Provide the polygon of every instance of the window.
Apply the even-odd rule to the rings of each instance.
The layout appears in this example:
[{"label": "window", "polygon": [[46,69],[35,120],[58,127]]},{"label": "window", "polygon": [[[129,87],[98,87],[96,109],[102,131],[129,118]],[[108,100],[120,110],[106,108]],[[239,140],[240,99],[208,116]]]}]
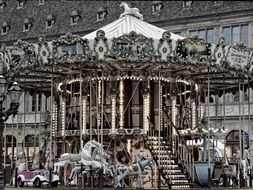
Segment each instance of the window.
[{"label": "window", "polygon": [[32,26],[32,23],[31,19],[27,18],[24,20],[23,31],[29,31],[30,30]]},{"label": "window", "polygon": [[8,30],[8,27],[6,26],[4,27],[2,27],[1,31],[1,35],[7,34]]},{"label": "window", "polygon": [[182,36],[182,32],[180,31],[178,32],[171,32],[174,33],[176,35]]},{"label": "window", "polygon": [[39,5],[41,5],[45,4],[45,0],[39,0]]},{"label": "window", "polygon": [[246,47],[248,47],[249,43],[249,39],[248,41],[249,35],[249,26],[247,25],[237,25],[233,26],[223,27],[223,36],[225,39],[226,46],[227,45],[229,45],[238,43],[243,42]]},{"label": "window", "polygon": [[26,0],[18,0],[18,3],[17,8],[23,8],[23,7],[26,2]]},{"label": "window", "polygon": [[214,33],[214,29],[210,28],[211,29],[207,29],[191,30],[189,32],[189,37],[193,37],[193,36],[197,35],[205,40],[210,43],[215,43]]},{"label": "window", "polygon": [[183,7],[191,7],[192,3],[192,1],[183,1]]},{"label": "window", "polygon": [[6,6],[6,0],[0,0],[0,11],[4,9]]},{"label": "window", "polygon": [[1,31],[1,35],[7,34],[10,28],[9,24],[7,22],[3,22],[2,25]]},{"label": "window", "polygon": [[151,5],[152,11],[152,13],[156,13],[160,12],[162,7],[162,3],[160,2],[155,2]]},{"label": "window", "polygon": [[73,11],[71,14],[71,25],[73,25],[77,24],[81,17],[77,11]]},{"label": "window", "polygon": [[216,5],[218,5],[222,4],[222,1],[214,1],[215,6]]},{"label": "window", "polygon": [[54,25],[54,20],[47,20],[46,23],[46,27],[48,28],[52,27],[53,23]]},{"label": "window", "polygon": [[[32,97],[32,109],[33,113],[36,109],[36,111],[40,111],[41,109],[41,98],[42,98],[41,94],[34,94]],[[37,106],[37,110],[36,108]]]},{"label": "window", "polygon": [[46,28],[51,28],[55,22],[55,17],[54,19],[53,15],[48,15],[47,17],[46,24]]},{"label": "window", "polygon": [[103,21],[104,20],[106,15],[107,15],[107,10],[104,8],[100,8],[97,13],[97,21]]}]

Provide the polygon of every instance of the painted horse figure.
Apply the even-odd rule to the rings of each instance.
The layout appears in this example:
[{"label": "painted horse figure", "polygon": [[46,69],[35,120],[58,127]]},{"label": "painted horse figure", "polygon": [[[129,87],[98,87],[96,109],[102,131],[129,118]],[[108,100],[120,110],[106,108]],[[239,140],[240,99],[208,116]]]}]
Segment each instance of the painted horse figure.
[{"label": "painted horse figure", "polygon": [[92,169],[94,170],[99,168],[103,168],[104,176],[113,176],[112,167],[110,167],[106,160],[110,156],[105,153],[105,152],[102,145],[96,141],[92,140],[87,142],[80,152],[81,153],[75,154],[65,153],[60,156],[59,162],[55,163],[54,166],[54,172],[59,172],[59,168],[64,166],[69,163],[74,164],[75,166],[71,171],[71,173],[69,177],[69,182],[72,182],[77,176],[77,174],[81,172],[81,163],[82,165],[84,170],[82,174],[89,174],[88,170]]},{"label": "painted horse figure", "polygon": [[[92,158],[92,154],[94,149],[101,145],[97,142],[98,141],[92,140],[87,142],[81,152],[76,154],[69,153],[65,153],[61,155],[58,161],[59,162],[54,163],[54,172],[59,172],[59,168],[64,166],[69,163],[76,164],[81,163],[81,161],[85,163],[82,164],[87,165],[92,165],[99,166],[99,163]],[[86,161],[83,161],[84,160]]]},{"label": "painted horse figure", "polygon": [[123,12],[120,16],[120,18],[123,18],[123,16],[128,15],[133,15],[137,17],[141,20],[143,20],[143,15],[141,14],[140,13],[138,8],[131,8],[126,4],[128,3],[122,2],[120,5],[120,7],[124,7],[124,14]]},{"label": "painted horse figure", "polygon": [[69,181],[76,179],[77,175],[77,174],[81,172],[81,164],[83,165],[84,171],[82,172],[83,176],[85,174],[89,175],[89,170],[91,169],[95,170],[94,169],[102,168],[104,176],[108,176],[112,177],[113,176],[112,167],[113,169],[112,165],[110,166],[106,160],[109,158],[109,155],[105,153],[105,152],[102,145],[96,141],[89,141],[84,147],[80,153],[80,161],[78,161],[78,165],[77,163],[74,168],[73,168],[69,177]]},{"label": "painted horse figure", "polygon": [[143,178],[147,175],[149,170],[152,170],[152,160],[146,157],[139,154],[137,154],[137,160],[131,165],[127,165],[121,164],[117,166],[117,187],[121,187],[120,188],[124,187],[124,179],[127,177],[131,176],[136,177],[138,188],[142,188],[143,184]]}]

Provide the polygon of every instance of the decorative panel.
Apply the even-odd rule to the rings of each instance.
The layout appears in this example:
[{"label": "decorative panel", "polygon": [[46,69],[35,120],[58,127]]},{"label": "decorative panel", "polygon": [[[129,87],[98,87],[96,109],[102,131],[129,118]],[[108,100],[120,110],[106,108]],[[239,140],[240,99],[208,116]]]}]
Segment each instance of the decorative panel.
[{"label": "decorative panel", "polygon": [[141,61],[151,60],[154,54],[153,42],[153,38],[148,38],[135,32],[130,32],[129,35],[123,35],[117,38],[113,38],[112,43],[112,55],[116,57],[118,59],[126,60]]},{"label": "decorative panel", "polygon": [[64,36],[61,37],[55,41],[53,41],[53,47],[54,59],[55,57],[57,63],[72,63],[84,61],[88,60],[90,54],[90,50],[88,45],[88,41],[78,36],[74,35],[68,33]]}]

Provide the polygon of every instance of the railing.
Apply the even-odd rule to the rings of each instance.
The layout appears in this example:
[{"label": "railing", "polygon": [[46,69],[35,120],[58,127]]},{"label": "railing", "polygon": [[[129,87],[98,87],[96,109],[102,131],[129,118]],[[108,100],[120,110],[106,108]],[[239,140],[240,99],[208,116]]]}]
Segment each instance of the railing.
[{"label": "railing", "polygon": [[[146,134],[144,130],[144,129],[139,128],[135,127],[137,128],[126,128],[111,130],[113,129],[95,129],[89,130],[91,129],[86,129],[84,135],[90,135],[92,132],[92,135],[101,135],[118,136],[122,137],[127,136],[131,137],[129,136],[137,137],[140,135],[144,135]],[[63,135],[68,136],[79,136],[80,134],[80,130],[65,130],[65,134],[62,134],[62,131],[60,131],[55,135],[58,137],[62,137]]]},{"label": "railing", "polygon": [[[171,124],[171,132],[170,136],[171,142],[169,143],[173,144],[172,151],[175,155],[178,159],[179,158],[183,166],[187,171],[187,172],[193,180],[194,182],[194,175],[195,177],[194,168],[194,163],[193,152],[192,148],[189,148],[184,140],[184,139],[180,134],[178,130],[172,121],[170,116],[168,114],[164,107],[163,109],[163,112],[164,114],[170,122]],[[172,134],[173,128],[175,133],[176,134]]]}]

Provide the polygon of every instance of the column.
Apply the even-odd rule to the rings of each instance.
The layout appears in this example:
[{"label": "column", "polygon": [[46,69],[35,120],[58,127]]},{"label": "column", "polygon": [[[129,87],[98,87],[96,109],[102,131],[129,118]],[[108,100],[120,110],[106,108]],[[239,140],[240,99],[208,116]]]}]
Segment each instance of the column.
[{"label": "column", "polygon": [[144,132],[148,132],[149,130],[149,125],[150,109],[150,94],[149,94],[150,92],[149,81],[145,81],[142,89],[143,101],[143,126]]},{"label": "column", "polygon": [[112,133],[115,133],[116,125],[116,100],[118,92],[117,82],[113,81],[115,82],[112,82],[112,86],[110,90],[111,92],[110,91],[111,95],[111,127]]},{"label": "column", "polygon": [[82,101],[83,106],[82,109],[82,135],[86,135],[87,133],[86,129],[87,115],[87,95],[85,95]]},{"label": "column", "polygon": [[119,121],[119,127],[122,128],[124,127],[124,84],[123,80],[120,80],[119,87],[119,114],[120,114],[119,118],[120,116]]}]

